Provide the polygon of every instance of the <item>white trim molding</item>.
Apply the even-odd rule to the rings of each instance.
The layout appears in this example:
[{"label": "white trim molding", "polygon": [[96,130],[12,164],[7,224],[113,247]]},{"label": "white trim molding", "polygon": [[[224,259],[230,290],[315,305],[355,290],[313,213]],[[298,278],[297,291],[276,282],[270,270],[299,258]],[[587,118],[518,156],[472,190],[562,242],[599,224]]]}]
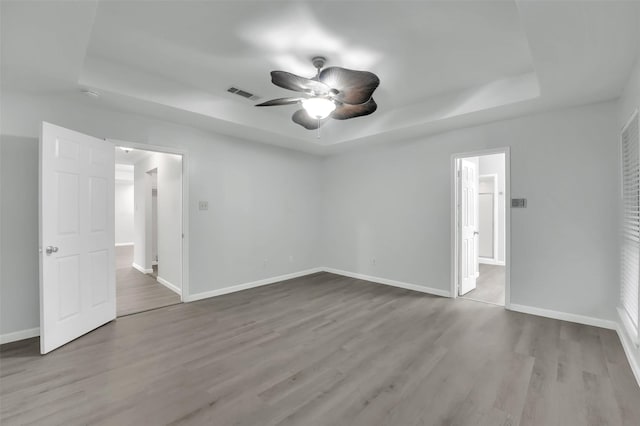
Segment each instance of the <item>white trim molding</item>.
[{"label": "white trim molding", "polygon": [[183,295],[183,302],[191,302],[208,298],[236,292],[262,286],[272,284],[283,281],[304,276],[323,271],[325,269],[319,268],[314,268],[305,270],[255,281],[231,286],[204,292],[188,295]]},{"label": "white trim molding", "polygon": [[505,266],[505,262],[489,258],[479,257],[479,263],[484,264],[490,265]]},{"label": "white trim molding", "polygon": [[40,327],[29,329],[12,332],[0,335],[0,344],[10,343],[16,341],[22,340],[30,338],[37,337],[40,335]]},{"label": "white trim molding", "polygon": [[145,274],[148,274],[153,273],[153,269],[146,269],[139,265],[134,262],[133,264],[132,262],[132,267],[141,272]]},{"label": "white trim molding", "polygon": [[637,333],[637,330],[633,324],[626,311],[622,308],[618,307],[617,310],[619,317],[621,326],[627,337],[632,344],[637,348],[640,344]]},{"label": "white trim molding", "polygon": [[182,296],[182,294],[181,289],[177,286],[171,283],[163,278],[159,276],[157,278],[156,276],[156,281],[166,287],[170,290],[176,293],[181,296]]},{"label": "white trim molding", "polygon": [[115,247],[132,246],[134,245],[134,242],[125,242],[123,243],[117,243],[116,242]]},{"label": "white trim molding", "polygon": [[271,284],[320,272],[325,272],[387,285],[443,297],[450,297],[449,291],[408,283],[341,270],[327,267],[319,267],[306,270],[241,284],[186,296],[184,298],[186,302],[191,302],[253,288]]},{"label": "white trim molding", "polygon": [[617,323],[614,321],[563,312],[523,305],[514,304],[512,303],[508,309],[512,311],[528,314],[560,320],[597,327],[614,330],[617,330]]},{"label": "white trim molding", "polygon": [[[628,332],[628,330],[622,322],[618,322],[617,324],[616,330],[626,356],[632,371],[639,386],[640,386],[640,348],[639,350],[637,339],[634,341],[633,337]],[[621,321],[624,316],[622,312],[618,308]]]},{"label": "white trim molding", "polygon": [[383,278],[358,273],[325,267],[320,269],[322,270],[331,273],[344,276],[368,281],[372,282],[396,287],[415,291],[434,295],[444,297],[450,297],[450,291],[439,289],[416,284],[409,283]]}]

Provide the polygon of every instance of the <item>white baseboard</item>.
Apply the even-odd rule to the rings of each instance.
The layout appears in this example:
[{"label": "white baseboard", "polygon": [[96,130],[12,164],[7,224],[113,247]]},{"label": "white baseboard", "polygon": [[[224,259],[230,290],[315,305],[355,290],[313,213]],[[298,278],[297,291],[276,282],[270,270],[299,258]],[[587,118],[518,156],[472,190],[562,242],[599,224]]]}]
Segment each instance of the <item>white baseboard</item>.
[{"label": "white baseboard", "polygon": [[156,279],[158,283],[162,284],[163,285],[172,291],[176,293],[181,296],[182,294],[181,289],[177,286],[171,283],[163,278],[159,276]]},{"label": "white baseboard", "polygon": [[134,244],[134,242],[127,242],[123,243],[117,243],[116,242],[115,247],[130,246],[133,246]]},{"label": "white baseboard", "polygon": [[313,268],[311,269],[305,270],[260,280],[241,284],[205,292],[189,295],[184,298],[184,302],[191,302],[199,300],[222,295],[253,288],[271,284],[278,282],[324,271],[322,268]]},{"label": "white baseboard", "polygon": [[635,325],[632,322],[625,310],[619,307],[617,309],[619,324],[626,333],[625,333],[631,343],[637,348],[640,346],[640,341],[639,341]]},{"label": "white baseboard", "polygon": [[420,292],[445,297],[450,297],[450,291],[446,290],[438,289],[415,284],[407,283],[389,279],[377,277],[331,268],[324,267],[320,270],[335,274],[382,284]]},{"label": "white baseboard", "polygon": [[638,346],[634,343],[634,339],[630,336],[627,330],[622,322],[618,322],[617,325],[616,330],[627,358],[632,371],[639,386],[640,386],[640,366],[639,362],[640,356],[640,350]]},{"label": "white baseboard", "polygon": [[505,266],[505,262],[489,258],[485,258],[479,257],[478,260],[479,263],[484,264],[490,265]]},{"label": "white baseboard", "polygon": [[132,262],[132,267],[145,274],[149,274],[153,272],[153,269],[146,269],[139,265],[134,262],[133,264]]},{"label": "white baseboard", "polygon": [[617,325],[615,321],[608,320],[569,313],[522,305],[514,304],[513,303],[507,308],[510,310],[523,313],[545,317],[555,319],[582,324],[603,328],[615,330],[617,329]]},{"label": "white baseboard", "polygon": [[3,344],[12,342],[26,339],[39,336],[40,335],[40,331],[39,327],[35,327],[37,328],[28,329],[4,334],[0,335],[0,344]]}]

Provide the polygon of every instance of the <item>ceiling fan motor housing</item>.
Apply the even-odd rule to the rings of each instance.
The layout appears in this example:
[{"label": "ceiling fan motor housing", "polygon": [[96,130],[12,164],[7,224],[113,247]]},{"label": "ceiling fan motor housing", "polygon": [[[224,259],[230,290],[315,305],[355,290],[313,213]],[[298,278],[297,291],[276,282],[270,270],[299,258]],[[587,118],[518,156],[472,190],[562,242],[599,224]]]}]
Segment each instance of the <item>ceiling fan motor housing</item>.
[{"label": "ceiling fan motor housing", "polygon": [[323,68],[326,62],[326,58],[322,56],[316,56],[312,58],[312,63],[315,68],[318,69],[318,70]]}]

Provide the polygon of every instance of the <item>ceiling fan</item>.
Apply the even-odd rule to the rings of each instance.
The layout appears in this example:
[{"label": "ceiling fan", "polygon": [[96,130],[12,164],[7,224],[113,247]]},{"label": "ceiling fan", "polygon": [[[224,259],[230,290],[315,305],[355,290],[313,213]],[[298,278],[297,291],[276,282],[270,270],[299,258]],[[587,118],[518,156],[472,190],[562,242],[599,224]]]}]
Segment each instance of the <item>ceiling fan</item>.
[{"label": "ceiling fan", "polygon": [[312,63],[317,70],[316,76],[310,79],[283,71],[272,71],[271,75],[273,84],[286,89],[304,93],[306,96],[273,99],[256,105],[260,107],[296,104],[301,104],[302,108],[295,112],[292,117],[293,121],[309,130],[317,129],[330,118],[343,120],[371,114],[377,110],[377,104],[371,96],[380,83],[379,79],[375,74],[365,71],[359,71],[338,67],[330,67],[323,69],[326,58],[318,56],[312,59]]}]

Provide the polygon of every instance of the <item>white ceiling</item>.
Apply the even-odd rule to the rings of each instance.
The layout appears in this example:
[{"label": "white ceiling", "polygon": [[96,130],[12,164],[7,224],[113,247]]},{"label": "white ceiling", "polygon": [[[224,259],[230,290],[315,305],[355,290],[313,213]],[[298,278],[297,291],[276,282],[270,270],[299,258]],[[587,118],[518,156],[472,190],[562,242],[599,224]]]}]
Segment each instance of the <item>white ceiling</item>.
[{"label": "white ceiling", "polygon": [[[612,99],[619,96],[638,52],[640,2],[467,1],[463,2],[369,1],[331,2],[308,1],[114,2],[109,1],[51,2],[2,2],[2,89],[68,94],[87,87],[102,94],[99,99],[85,100],[121,110],[140,112],[249,139],[317,153],[327,153],[352,146],[384,140],[395,140],[547,109]],[[308,59],[319,54],[329,57],[328,65],[373,71],[380,77],[381,85],[373,95],[380,108],[373,115],[344,121],[333,120],[322,127],[320,138],[289,120],[297,106],[255,108],[252,102],[226,92],[231,85],[256,93],[264,100],[293,94],[270,83],[269,71],[279,69],[310,77],[315,72]]]}]

